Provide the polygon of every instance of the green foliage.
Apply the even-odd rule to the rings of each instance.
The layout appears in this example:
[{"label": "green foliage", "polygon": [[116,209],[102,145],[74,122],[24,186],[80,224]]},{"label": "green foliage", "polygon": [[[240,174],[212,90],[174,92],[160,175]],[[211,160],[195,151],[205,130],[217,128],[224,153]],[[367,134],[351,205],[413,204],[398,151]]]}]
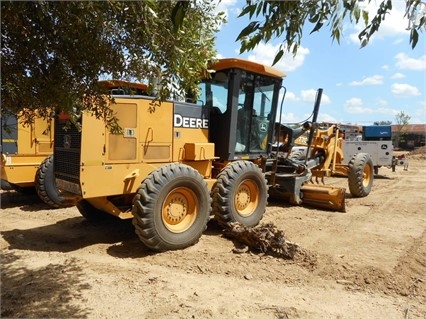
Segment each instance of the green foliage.
[{"label": "green foliage", "polygon": [[392,121],[376,121],[372,124],[375,125],[391,125],[392,123]]},{"label": "green foliage", "polygon": [[403,111],[399,111],[401,112],[397,113],[396,118],[395,116],[396,124],[399,126],[405,126],[409,124],[409,120],[411,119],[411,116],[410,116]]},{"label": "green foliage", "polygon": [[406,129],[410,119],[411,119],[411,116],[410,116],[403,111],[400,111],[395,117],[397,132],[396,137],[398,142],[400,142],[402,141],[404,136],[406,133]]},{"label": "green foliage", "polygon": [[[267,42],[274,38],[283,38],[273,63],[276,64],[281,58],[285,51],[296,54],[301,42],[304,27],[306,22],[312,25],[311,33],[321,30],[325,24],[329,27],[332,39],[339,43],[344,21],[348,21],[355,24],[364,23],[364,28],[358,35],[361,47],[366,46],[373,35],[379,31],[380,25],[392,9],[392,0],[382,0],[374,17],[370,20],[368,13],[359,6],[360,0],[316,0],[294,1],[264,1],[248,0],[239,17],[246,16],[250,19],[250,23],[241,31],[237,38],[241,43],[240,53],[254,49],[261,42]],[[416,21],[409,24],[410,32],[410,43],[413,49],[417,44],[419,35],[418,30],[425,30],[425,16]],[[422,5],[420,0],[406,0],[406,18],[411,21]]]},{"label": "green foliage", "polygon": [[[206,67],[206,62],[216,55],[214,47],[218,22],[223,21],[223,14],[214,14],[212,0],[189,1],[183,6],[187,13],[184,17],[179,12],[179,1],[107,1],[31,1],[1,1],[1,97],[2,111],[7,109],[15,113],[21,112],[26,122],[31,123],[35,108],[45,117],[49,115],[49,107],[72,113],[77,110],[88,110],[111,125],[115,122],[114,114],[107,106],[104,88],[98,85],[98,80],[103,77],[144,82],[151,78],[157,78],[161,88],[157,96],[160,101],[168,98],[173,87],[186,91],[190,90],[195,91],[200,77],[200,70]],[[173,15],[177,15],[180,21],[180,28],[176,27]]]}]

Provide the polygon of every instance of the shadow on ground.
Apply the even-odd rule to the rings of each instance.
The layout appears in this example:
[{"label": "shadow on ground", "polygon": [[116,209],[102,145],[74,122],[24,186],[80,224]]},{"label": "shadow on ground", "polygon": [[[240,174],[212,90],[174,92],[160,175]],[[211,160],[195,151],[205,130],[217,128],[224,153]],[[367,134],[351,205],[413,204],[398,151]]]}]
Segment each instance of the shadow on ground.
[{"label": "shadow on ground", "polygon": [[1,232],[2,237],[9,243],[9,249],[14,250],[12,249],[39,251],[52,251],[65,252],[74,251],[89,246],[102,243],[113,244],[126,240],[133,240],[137,238],[130,220],[126,220],[114,219],[114,221],[109,220],[95,224],[90,223],[82,217],[75,217],[60,221],[54,224],[28,229],[15,229]]},{"label": "shadow on ground", "polygon": [[0,205],[2,209],[6,209],[11,208],[20,207],[21,210],[30,212],[42,210],[51,209],[51,207],[43,202],[38,196],[35,192],[31,192],[25,193],[17,192],[13,190],[7,191],[1,191],[0,198]]},{"label": "shadow on ground", "polygon": [[30,269],[20,266],[19,257],[12,252],[2,253],[1,264],[1,318],[87,318],[90,311],[73,305],[73,301],[81,299],[81,291],[91,289],[90,285],[84,283],[79,279],[83,277],[84,273],[82,269],[75,260],[71,259],[67,260],[66,263],[59,265],[50,264],[44,267],[37,269]]}]

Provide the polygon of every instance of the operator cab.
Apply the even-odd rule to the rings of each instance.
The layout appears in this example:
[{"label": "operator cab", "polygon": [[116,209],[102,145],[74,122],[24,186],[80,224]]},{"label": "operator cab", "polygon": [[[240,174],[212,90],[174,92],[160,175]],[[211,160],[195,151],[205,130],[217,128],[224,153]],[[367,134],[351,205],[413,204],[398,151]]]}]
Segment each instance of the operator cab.
[{"label": "operator cab", "polygon": [[254,159],[269,152],[272,139],[280,88],[285,74],[268,66],[245,60],[232,58],[219,60],[216,64],[210,66],[211,72],[211,78],[205,80],[200,84],[201,94],[200,100],[202,104],[210,108],[209,141],[215,144],[215,153],[221,160],[248,159]]}]

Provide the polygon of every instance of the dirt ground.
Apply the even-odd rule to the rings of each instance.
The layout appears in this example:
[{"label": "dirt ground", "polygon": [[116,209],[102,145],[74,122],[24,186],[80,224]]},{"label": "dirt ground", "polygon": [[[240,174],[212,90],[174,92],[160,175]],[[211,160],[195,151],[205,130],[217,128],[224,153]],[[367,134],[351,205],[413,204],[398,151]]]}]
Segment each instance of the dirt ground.
[{"label": "dirt ground", "polygon": [[[272,222],[285,233],[288,240],[298,243],[305,253],[292,261],[253,252],[234,254],[233,249],[238,245],[223,236],[221,230],[213,220],[198,243],[188,249],[155,254],[146,249],[135,235],[130,221],[118,221],[94,225],[85,220],[75,208],[49,209],[34,196],[25,196],[9,191],[1,193],[0,229],[1,233],[1,318],[8,318],[288,318],[367,318],[426,318],[426,160],[424,154],[409,154],[408,171],[397,165],[395,172],[388,168],[380,168],[370,195],[364,198],[354,198],[346,191],[347,213],[337,213],[271,201],[262,223]],[[347,180],[343,178],[328,178],[325,183],[347,188]]]}]

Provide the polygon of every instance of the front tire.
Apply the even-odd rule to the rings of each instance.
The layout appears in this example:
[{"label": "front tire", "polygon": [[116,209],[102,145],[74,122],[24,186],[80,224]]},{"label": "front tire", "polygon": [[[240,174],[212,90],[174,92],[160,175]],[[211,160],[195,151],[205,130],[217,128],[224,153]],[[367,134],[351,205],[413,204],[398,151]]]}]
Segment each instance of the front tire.
[{"label": "front tire", "polygon": [[225,226],[232,222],[237,222],[245,226],[250,227],[256,226],[261,220],[266,209],[268,196],[268,187],[267,182],[260,168],[252,162],[246,161],[235,161],[228,165],[219,173],[217,181],[213,190],[213,209],[215,216],[219,223]]},{"label": "front tire", "polygon": [[349,187],[351,194],[355,197],[363,197],[367,196],[370,192],[373,184],[374,174],[374,169],[372,160],[369,154],[365,153],[356,153],[351,159],[348,165],[349,167],[348,181]]},{"label": "front tire", "polygon": [[173,163],[161,167],[150,173],[140,186],[134,199],[132,212],[134,216],[133,223],[136,233],[144,244],[149,248],[156,251],[183,249],[197,243],[207,226],[211,210],[211,200],[207,184],[202,176],[194,169],[187,165]]}]

